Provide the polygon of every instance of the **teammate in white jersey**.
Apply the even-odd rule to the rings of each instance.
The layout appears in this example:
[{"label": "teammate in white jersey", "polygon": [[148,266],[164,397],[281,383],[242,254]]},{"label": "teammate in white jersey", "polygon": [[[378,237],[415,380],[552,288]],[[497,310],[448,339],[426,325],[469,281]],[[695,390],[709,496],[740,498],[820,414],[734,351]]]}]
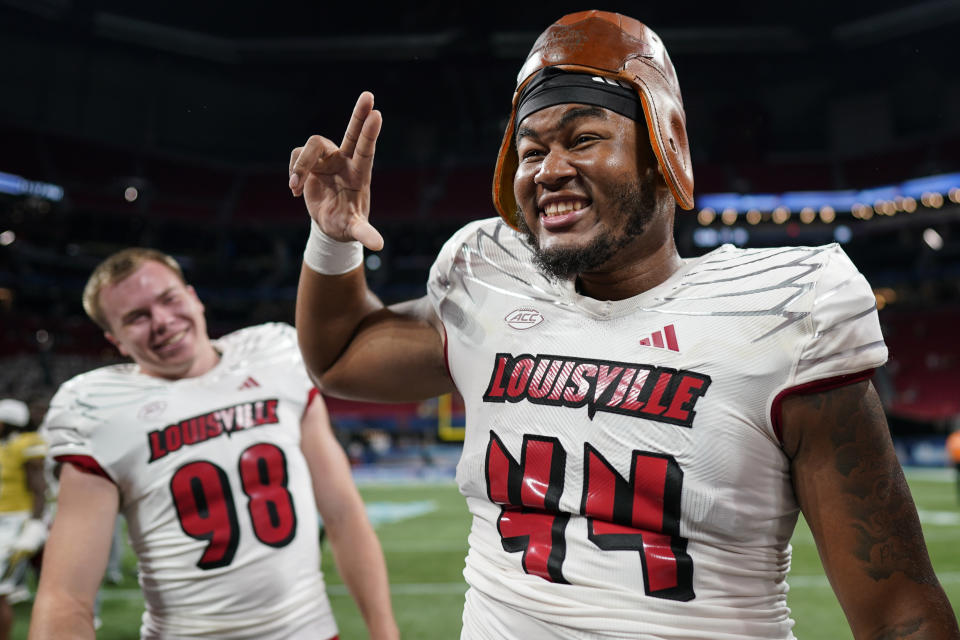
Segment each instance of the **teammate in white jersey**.
[{"label": "teammate in white jersey", "polygon": [[456,478],[473,516],[465,574],[468,583],[461,638],[472,640],[583,639],[784,639],[794,637],[787,600],[791,534],[801,509],[810,525],[829,578],[856,638],[959,638],[956,620],[930,564],[915,509],[869,376],[887,358],[869,285],[837,246],[747,250],[723,247],[698,259],[681,259],[672,238],[675,207],[692,208],[693,179],[680,90],[672,64],[658,36],[626,16],[596,11],[564,16],[539,37],[521,72],[494,177],[494,202],[502,218],[469,223],[444,246],[430,273],[427,297],[385,308],[368,290],[361,265],[362,245],[377,251],[384,241],[368,220],[372,160],[382,121],[369,93],[361,94],[341,145],[315,135],[291,155],[289,187],[303,198],[313,221],[298,293],[297,328],[306,363],[328,392],[370,400],[412,401],[458,389],[466,404],[466,439]]},{"label": "teammate in white jersey", "polygon": [[322,515],[340,573],[356,599],[372,638],[393,639],[399,635],[392,613],[383,554],[352,479],[345,454],[332,433],[325,406],[307,377],[291,325],[276,323],[249,327],[213,341],[208,337],[203,305],[171,256],[150,249],[127,249],[108,258],[93,272],[83,295],[86,312],[104,329],[106,338],[134,362],[97,369],[65,382],[53,399],[43,425],[52,457],[63,464],[56,516],[46,548],[29,638],[94,638],[92,606],[107,563],[117,511],[124,513],[137,562],[145,602],[141,638],[234,638],[296,640],[336,638],[337,632],[321,572],[317,514]]}]

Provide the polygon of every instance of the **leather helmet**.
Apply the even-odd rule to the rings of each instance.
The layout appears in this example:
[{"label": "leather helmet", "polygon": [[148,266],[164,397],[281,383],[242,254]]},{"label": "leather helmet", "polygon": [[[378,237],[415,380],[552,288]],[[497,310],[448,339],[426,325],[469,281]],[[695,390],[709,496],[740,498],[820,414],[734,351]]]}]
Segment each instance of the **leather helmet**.
[{"label": "leather helmet", "polygon": [[671,192],[682,209],[693,209],[693,175],[681,93],[674,67],[660,38],[650,29],[635,19],[615,13],[594,10],[569,14],[559,19],[539,36],[519,73],[510,116],[499,151],[493,183],[493,201],[500,215],[512,227],[516,228],[515,218],[517,207],[513,187],[518,162],[515,140],[516,116],[519,97],[527,84],[542,68],[555,67],[562,70],[602,76],[627,82],[635,89],[641,101],[651,145]]}]

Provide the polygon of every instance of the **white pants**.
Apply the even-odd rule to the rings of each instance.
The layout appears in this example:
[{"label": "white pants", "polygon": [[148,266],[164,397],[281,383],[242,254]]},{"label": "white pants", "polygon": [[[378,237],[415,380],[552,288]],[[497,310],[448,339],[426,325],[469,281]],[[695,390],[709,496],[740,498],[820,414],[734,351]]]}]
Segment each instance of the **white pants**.
[{"label": "white pants", "polygon": [[23,524],[29,517],[29,512],[8,512],[0,514],[0,574],[3,578],[0,582],[0,596],[9,595],[15,588],[26,567],[26,563],[22,562],[16,567],[8,567],[8,561],[14,544],[18,537]]}]

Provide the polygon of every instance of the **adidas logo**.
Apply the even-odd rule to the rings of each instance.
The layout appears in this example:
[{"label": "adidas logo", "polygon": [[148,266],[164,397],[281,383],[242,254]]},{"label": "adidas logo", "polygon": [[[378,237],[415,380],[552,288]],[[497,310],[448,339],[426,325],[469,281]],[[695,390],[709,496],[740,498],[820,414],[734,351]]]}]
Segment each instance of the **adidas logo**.
[{"label": "adidas logo", "polygon": [[239,390],[247,389],[261,386],[252,376],[248,376],[244,382],[238,387],[238,391]]},{"label": "adidas logo", "polygon": [[665,349],[679,353],[679,349],[675,327],[672,323],[663,327],[663,329],[653,332],[650,336],[640,339],[639,344],[643,346]]}]

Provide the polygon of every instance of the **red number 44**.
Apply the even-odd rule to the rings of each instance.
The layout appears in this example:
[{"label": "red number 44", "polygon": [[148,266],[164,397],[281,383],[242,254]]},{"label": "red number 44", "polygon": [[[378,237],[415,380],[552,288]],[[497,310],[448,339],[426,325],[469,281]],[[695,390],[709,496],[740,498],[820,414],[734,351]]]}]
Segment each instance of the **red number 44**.
[{"label": "red number 44", "polygon": [[[227,474],[221,467],[210,461],[201,460],[188,463],[178,468],[171,479],[170,488],[182,530],[195,539],[207,540],[208,544],[197,563],[198,567],[205,570],[226,566],[232,562],[239,542],[239,528],[237,511]],[[296,514],[291,494],[287,489],[288,476],[285,455],[281,449],[272,444],[260,443],[248,447],[239,457],[238,468],[242,490],[248,499],[247,506],[254,533],[261,543],[275,547],[284,547],[292,541],[296,532]]]},{"label": "red number 44", "polygon": [[[589,539],[601,550],[631,550],[639,553],[645,593],[651,597],[687,601],[695,597],[692,585],[693,563],[686,551],[687,540],[679,535],[680,507],[683,473],[673,456],[636,450],[632,453],[629,477],[625,478],[591,445],[585,443],[583,485],[580,513],[587,518]],[[522,565],[526,572],[554,582],[566,583],[562,570],[566,549],[564,533],[570,514],[559,511],[559,500],[563,491],[566,453],[556,438],[526,435],[524,439],[519,464],[507,449],[492,430],[485,464],[488,498],[502,506],[498,523],[503,549],[509,552],[523,552]]]}]

